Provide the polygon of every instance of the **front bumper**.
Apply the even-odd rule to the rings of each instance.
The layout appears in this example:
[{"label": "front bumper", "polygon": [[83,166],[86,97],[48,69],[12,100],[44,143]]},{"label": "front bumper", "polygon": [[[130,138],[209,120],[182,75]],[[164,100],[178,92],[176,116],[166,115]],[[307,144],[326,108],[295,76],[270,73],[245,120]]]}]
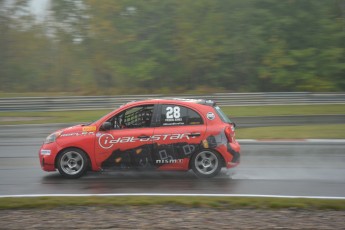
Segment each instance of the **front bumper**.
[{"label": "front bumper", "polygon": [[59,150],[55,143],[50,143],[48,144],[43,144],[40,149],[39,152],[39,157],[41,168],[45,171],[54,171],[56,170],[55,165],[55,160],[57,153],[58,155]]}]

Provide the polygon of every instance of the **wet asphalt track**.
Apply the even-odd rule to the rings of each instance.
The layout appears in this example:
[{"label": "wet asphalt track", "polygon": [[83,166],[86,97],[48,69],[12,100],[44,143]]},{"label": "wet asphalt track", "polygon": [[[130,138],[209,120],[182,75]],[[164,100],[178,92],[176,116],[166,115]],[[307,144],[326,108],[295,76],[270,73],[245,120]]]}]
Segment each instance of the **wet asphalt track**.
[{"label": "wet asphalt track", "polygon": [[230,171],[223,170],[221,175],[213,179],[204,180],[196,178],[192,172],[141,172],[137,171],[123,172],[107,172],[89,173],[84,177],[77,180],[70,180],[62,178],[57,172],[50,173],[42,171],[39,164],[37,151],[44,138],[36,135],[29,137],[6,137],[6,133],[2,133],[0,140],[0,195],[45,194],[89,194],[112,193],[166,193],[231,194],[283,195],[300,196],[320,196],[345,197],[345,143],[307,143],[303,142],[289,143],[255,143],[247,142],[242,144],[242,161],[240,166]]}]

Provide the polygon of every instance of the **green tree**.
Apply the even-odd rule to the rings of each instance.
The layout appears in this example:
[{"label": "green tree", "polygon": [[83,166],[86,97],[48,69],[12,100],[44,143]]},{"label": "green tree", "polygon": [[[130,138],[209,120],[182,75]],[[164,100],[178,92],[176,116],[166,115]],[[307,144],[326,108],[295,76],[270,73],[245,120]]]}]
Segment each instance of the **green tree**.
[{"label": "green tree", "polygon": [[50,1],[50,8],[43,21],[37,19],[30,12],[29,1],[14,0],[10,1],[0,0],[0,90],[9,92],[18,91],[65,91],[79,94],[128,93],[145,93],[162,92],[177,93],[202,89],[211,90],[219,89],[231,92],[256,91],[345,91],[345,57],[344,53],[345,27],[345,9],[343,0],[290,0],[286,1],[264,0],[235,0],[231,1],[219,0],[167,0],[163,1],[155,0],[140,1],[134,0],[101,1],[91,0],[72,0]]}]

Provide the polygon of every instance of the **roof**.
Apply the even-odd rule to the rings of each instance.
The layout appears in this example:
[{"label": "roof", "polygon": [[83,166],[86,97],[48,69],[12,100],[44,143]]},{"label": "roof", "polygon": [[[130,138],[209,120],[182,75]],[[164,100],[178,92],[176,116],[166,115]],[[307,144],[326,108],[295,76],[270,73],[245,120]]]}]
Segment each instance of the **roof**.
[{"label": "roof", "polygon": [[152,98],[148,98],[148,99],[133,101],[123,104],[122,106],[134,103],[143,102],[149,102],[154,103],[154,104],[158,102],[161,103],[182,102],[199,104],[211,106],[215,106],[216,104],[213,100],[201,99],[196,99],[178,98],[155,98],[157,99]]}]

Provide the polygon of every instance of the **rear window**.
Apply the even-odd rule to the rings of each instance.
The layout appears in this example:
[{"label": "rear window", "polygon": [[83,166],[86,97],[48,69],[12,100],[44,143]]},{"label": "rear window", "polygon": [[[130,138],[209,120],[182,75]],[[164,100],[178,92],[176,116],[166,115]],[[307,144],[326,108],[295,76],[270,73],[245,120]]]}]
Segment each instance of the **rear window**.
[{"label": "rear window", "polygon": [[232,123],[232,122],[228,117],[221,109],[220,107],[216,106],[214,107],[218,115],[221,119],[223,122],[228,123]]}]

